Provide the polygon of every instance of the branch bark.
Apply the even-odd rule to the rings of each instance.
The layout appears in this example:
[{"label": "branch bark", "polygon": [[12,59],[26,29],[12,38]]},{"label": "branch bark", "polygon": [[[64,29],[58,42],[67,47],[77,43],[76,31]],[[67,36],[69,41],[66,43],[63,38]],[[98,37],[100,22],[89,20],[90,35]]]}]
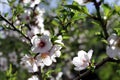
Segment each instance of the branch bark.
[{"label": "branch bark", "polygon": [[[104,58],[101,62],[100,62],[96,64],[95,65],[95,70],[98,69],[106,63],[109,62],[113,62],[120,63],[120,60],[116,60],[109,57]],[[93,72],[90,70],[88,70],[82,74],[79,74],[81,75],[77,77],[73,80],[80,80],[82,78],[87,76],[91,73]]]},{"label": "branch bark", "polygon": [[14,29],[11,30],[17,31],[19,33],[29,41],[31,45],[31,40],[29,39],[30,38],[25,35],[18,29],[10,22],[4,17],[1,15],[0,16],[1,20],[2,19],[7,23]]},{"label": "branch bark", "polygon": [[106,21],[101,17],[100,10],[100,6],[102,2],[100,2],[102,1],[98,2],[95,0],[93,0],[93,2],[95,6],[97,14],[97,18],[99,18],[97,20],[99,21],[104,33],[105,38],[106,40],[109,36],[107,32],[106,25],[107,25],[107,21]]}]

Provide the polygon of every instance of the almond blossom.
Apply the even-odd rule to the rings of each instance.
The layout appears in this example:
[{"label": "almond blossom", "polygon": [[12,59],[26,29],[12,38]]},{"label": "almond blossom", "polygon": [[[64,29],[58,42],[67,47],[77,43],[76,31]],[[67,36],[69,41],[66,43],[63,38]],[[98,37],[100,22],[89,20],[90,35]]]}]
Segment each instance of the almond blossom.
[{"label": "almond blossom", "polygon": [[39,80],[39,78],[35,75],[34,75],[30,78],[27,79],[29,80]]},{"label": "almond blossom", "polygon": [[26,69],[28,69],[28,72],[33,73],[33,72],[37,72],[38,70],[37,61],[34,59],[35,58],[28,55],[24,55],[26,56],[23,56],[22,60],[21,58],[22,62],[21,60],[21,65]]},{"label": "almond blossom", "polygon": [[17,60],[18,56],[17,56],[16,52],[13,52],[8,54],[9,58],[9,61],[16,65],[17,65]]},{"label": "almond blossom", "polygon": [[38,62],[37,62],[40,67],[42,64],[43,68],[45,66],[50,66],[52,63],[52,61],[49,55],[49,52],[45,52],[47,53],[42,53],[37,56],[36,59]]},{"label": "almond blossom", "polygon": [[112,58],[120,58],[120,37],[115,34],[113,34],[107,39],[109,44],[106,48],[106,52],[109,57]]},{"label": "almond blossom", "polygon": [[3,57],[0,57],[0,70],[2,71],[6,71],[8,69],[8,65],[7,58]]},{"label": "almond blossom", "polygon": [[21,0],[21,1],[24,5],[28,5],[29,3],[30,7],[35,7],[35,5],[39,4],[41,0]]},{"label": "almond blossom", "polygon": [[72,63],[76,66],[75,67],[74,69],[78,71],[82,70],[88,67],[91,62],[90,60],[92,56],[93,52],[93,50],[89,50],[88,53],[82,50],[80,51],[78,51],[78,56],[73,58],[73,59]]},{"label": "almond blossom", "polygon": [[56,57],[60,57],[61,53],[61,51],[60,51],[62,47],[62,45],[61,47],[60,43],[63,44],[62,41],[63,40],[58,37],[58,39],[53,42],[57,43],[56,42],[60,44],[58,44],[54,44],[49,51],[44,52],[39,54],[36,58],[36,60],[39,62],[37,62],[39,66],[43,65],[44,66],[49,66],[53,63],[51,62],[56,62]]},{"label": "almond blossom", "polygon": [[45,35],[40,36],[34,35],[36,36],[32,37],[31,41],[33,45],[32,50],[34,53],[42,53],[46,52],[50,50],[52,46],[52,43],[49,36]]},{"label": "almond blossom", "polygon": [[31,19],[30,14],[31,16],[31,10],[29,9],[25,9],[23,15],[22,13],[19,17],[19,19],[26,23],[29,23]]}]

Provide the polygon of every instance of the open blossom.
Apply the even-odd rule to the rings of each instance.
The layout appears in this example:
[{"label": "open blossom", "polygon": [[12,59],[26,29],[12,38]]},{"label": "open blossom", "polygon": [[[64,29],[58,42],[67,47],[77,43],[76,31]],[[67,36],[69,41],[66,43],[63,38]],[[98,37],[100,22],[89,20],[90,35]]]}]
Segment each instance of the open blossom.
[{"label": "open blossom", "polygon": [[32,51],[36,53],[44,53],[50,50],[52,46],[52,44],[49,36],[45,35],[40,36],[40,37],[35,35],[31,40],[32,44],[33,44]]},{"label": "open blossom", "polygon": [[39,78],[35,75],[34,75],[30,78],[27,79],[29,80],[39,80]]},{"label": "open blossom", "polygon": [[23,61],[21,61],[21,65],[26,69],[28,69],[28,72],[37,72],[38,70],[37,62],[33,57],[26,55],[22,57],[24,58],[20,59]]},{"label": "open blossom", "polygon": [[31,16],[31,10],[29,9],[24,10],[24,13],[19,16],[20,20],[24,21],[25,23],[29,23],[31,19],[30,14]]},{"label": "open blossom", "polygon": [[52,64],[52,61],[49,55],[49,52],[47,52],[39,54],[36,58],[38,65],[41,66],[41,65],[44,66],[44,65],[49,66]]},{"label": "open blossom", "polygon": [[32,7],[35,7],[35,5],[39,4],[41,0],[21,0],[22,4],[23,2],[25,6],[26,5],[29,4],[31,8]]},{"label": "open blossom", "polygon": [[115,34],[113,34],[108,38],[108,42],[109,44],[106,48],[107,55],[111,58],[120,58],[120,37],[119,37]]},{"label": "open blossom", "polygon": [[39,66],[44,65],[49,66],[53,63],[51,62],[56,62],[56,57],[60,57],[61,53],[61,51],[60,51],[62,47],[60,44],[60,42],[62,44],[63,44],[62,41],[63,40],[58,37],[57,41],[55,41],[59,43],[59,44],[54,44],[49,51],[44,52],[39,54],[36,58],[36,60],[39,62],[37,62]]},{"label": "open blossom", "polygon": [[82,70],[89,66],[89,65],[91,61],[90,60],[92,56],[93,50],[89,50],[88,53],[82,50],[78,52],[78,56],[76,57],[74,57],[72,62],[75,66],[75,68],[74,69],[78,71]]},{"label": "open blossom", "polygon": [[2,71],[6,71],[8,68],[8,63],[6,58],[4,57],[0,57],[0,70]]},{"label": "open blossom", "polygon": [[30,7],[34,7],[35,5],[39,4],[41,0],[31,0],[30,5]]},{"label": "open blossom", "polygon": [[17,65],[17,56],[15,52],[10,53],[8,54],[9,58],[9,61],[16,65]]}]

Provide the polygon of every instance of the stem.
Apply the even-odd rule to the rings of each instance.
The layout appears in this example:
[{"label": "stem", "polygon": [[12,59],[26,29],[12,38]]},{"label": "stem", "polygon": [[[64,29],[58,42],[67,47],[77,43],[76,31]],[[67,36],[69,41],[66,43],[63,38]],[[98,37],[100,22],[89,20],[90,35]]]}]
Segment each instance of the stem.
[{"label": "stem", "polygon": [[44,80],[42,78],[41,67],[38,67],[39,70],[38,75],[40,80]]},{"label": "stem", "polygon": [[31,45],[31,40],[29,39],[30,38],[25,35],[18,29],[11,23],[5,18],[1,15],[0,16],[1,20],[2,19],[10,25],[13,29],[11,30],[17,31],[19,33],[29,41]]},{"label": "stem", "polygon": [[99,21],[104,33],[105,37],[106,40],[109,36],[107,32],[106,25],[107,25],[107,21],[104,21],[104,19],[102,19],[100,12],[100,6],[101,2],[97,2],[96,0],[93,0],[97,13],[98,21]]}]

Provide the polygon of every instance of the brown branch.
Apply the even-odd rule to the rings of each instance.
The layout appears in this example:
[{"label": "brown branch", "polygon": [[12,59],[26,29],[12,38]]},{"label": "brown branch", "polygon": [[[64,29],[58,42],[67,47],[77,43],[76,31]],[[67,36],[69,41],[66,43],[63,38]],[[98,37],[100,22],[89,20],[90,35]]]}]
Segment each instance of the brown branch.
[{"label": "brown branch", "polygon": [[100,6],[102,2],[100,2],[102,1],[98,2],[95,0],[93,0],[97,13],[97,17],[98,19],[97,20],[99,21],[104,33],[105,38],[106,40],[109,36],[107,32],[106,25],[107,25],[107,21],[106,21],[103,19],[102,18],[100,12]]},{"label": "brown branch", "polygon": [[[100,62],[96,64],[95,65],[95,70],[98,69],[106,63],[109,62],[113,62],[120,63],[120,60],[117,60],[107,57],[105,58]],[[77,77],[73,80],[78,80],[89,75],[89,74],[93,72],[91,70],[87,70],[87,71],[81,74],[79,74],[81,75]]]},{"label": "brown branch", "polygon": [[10,29],[16,31],[19,33],[29,41],[31,45],[31,40],[28,38],[30,37],[28,37],[21,32],[23,31],[21,31],[14,26],[14,25],[1,15],[0,16],[1,20],[2,19],[12,27],[14,29]]}]

